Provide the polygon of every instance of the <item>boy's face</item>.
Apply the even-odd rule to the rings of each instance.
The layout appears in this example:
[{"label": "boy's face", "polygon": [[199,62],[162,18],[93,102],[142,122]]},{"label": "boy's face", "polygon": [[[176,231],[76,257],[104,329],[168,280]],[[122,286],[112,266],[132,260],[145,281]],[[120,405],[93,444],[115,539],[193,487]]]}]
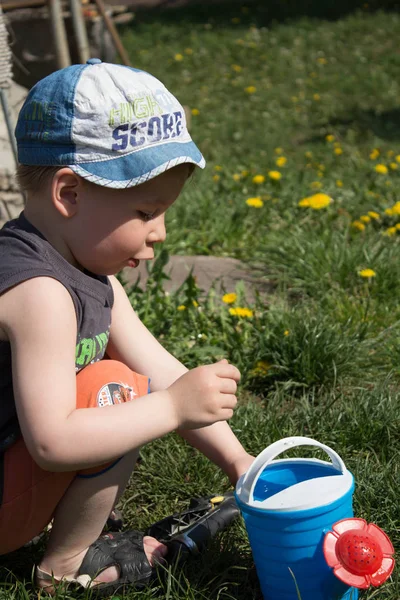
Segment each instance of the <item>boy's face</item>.
[{"label": "boy's face", "polygon": [[154,244],[165,240],[166,234],[164,219],[165,213],[179,195],[188,176],[190,168],[186,163],[169,170],[149,181],[136,187],[119,190],[102,187],[84,182],[81,188],[77,213],[70,222],[71,226],[68,237],[68,246],[78,266],[83,267],[96,274],[109,275],[116,273],[125,267],[137,267],[140,261],[154,258]]}]

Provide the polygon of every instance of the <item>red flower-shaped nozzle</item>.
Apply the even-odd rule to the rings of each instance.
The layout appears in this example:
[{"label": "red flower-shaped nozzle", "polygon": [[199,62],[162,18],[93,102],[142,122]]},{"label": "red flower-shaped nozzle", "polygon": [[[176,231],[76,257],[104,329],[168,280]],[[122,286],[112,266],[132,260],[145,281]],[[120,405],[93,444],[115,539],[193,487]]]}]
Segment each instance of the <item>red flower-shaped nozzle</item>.
[{"label": "red flower-shaped nozzle", "polygon": [[394,549],[389,537],[375,524],[368,524],[365,520],[357,518],[352,518],[339,521],[332,526],[333,531],[328,532],[324,537],[323,550],[327,564],[332,567],[335,575],[347,585],[362,589],[366,589],[372,585],[378,587],[386,581],[392,572],[395,564],[393,557]]}]

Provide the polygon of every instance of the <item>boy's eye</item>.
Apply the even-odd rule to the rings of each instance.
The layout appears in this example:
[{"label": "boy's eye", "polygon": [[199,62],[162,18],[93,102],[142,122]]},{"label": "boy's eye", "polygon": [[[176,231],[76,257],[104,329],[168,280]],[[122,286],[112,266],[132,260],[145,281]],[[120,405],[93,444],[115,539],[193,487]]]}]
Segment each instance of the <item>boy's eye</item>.
[{"label": "boy's eye", "polygon": [[152,219],[155,213],[147,213],[143,211],[138,211],[138,213],[141,219],[145,221],[148,221]]}]

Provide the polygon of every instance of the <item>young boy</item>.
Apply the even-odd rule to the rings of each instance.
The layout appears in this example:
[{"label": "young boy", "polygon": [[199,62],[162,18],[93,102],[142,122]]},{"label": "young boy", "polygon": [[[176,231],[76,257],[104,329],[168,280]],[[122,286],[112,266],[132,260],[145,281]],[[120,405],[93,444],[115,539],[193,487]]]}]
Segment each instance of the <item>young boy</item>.
[{"label": "young boy", "polygon": [[195,165],[203,168],[206,162],[188,134],[183,107],[155,77],[141,71],[92,59],[85,65],[75,65],[49,75],[32,89],[20,113],[16,130],[19,155],[18,176],[27,198],[25,211],[0,231],[0,391],[1,395],[0,436],[3,488],[0,512],[0,555],[17,549],[41,531],[54,516],[48,547],[36,572],[37,586],[51,590],[57,580],[77,581],[85,586],[128,581],[136,584],[148,580],[155,562],[166,555],[166,547],[156,540],[126,531],[112,540],[99,539],[106,520],[124,490],[141,446],[174,430],[224,470],[233,484],[253,461],[226,424],[236,404],[236,387],[241,374],[225,360],[189,371],[157,342],[134,312],[115,274],[125,266],[136,268],[140,260],[152,260],[155,244],[165,240],[164,213],[175,201]]}]

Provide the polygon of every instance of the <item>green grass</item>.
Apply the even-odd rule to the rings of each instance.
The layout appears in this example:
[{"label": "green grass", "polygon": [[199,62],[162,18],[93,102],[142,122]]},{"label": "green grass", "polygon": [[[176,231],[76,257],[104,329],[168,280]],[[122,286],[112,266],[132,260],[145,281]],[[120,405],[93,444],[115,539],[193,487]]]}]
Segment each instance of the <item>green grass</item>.
[{"label": "green grass", "polygon": [[[132,26],[123,33],[134,65],[156,74],[181,101],[199,113],[192,116],[191,133],[208,161],[208,168],[194,177],[167,216],[168,239],[152,270],[146,291],[128,290],[136,311],[161,342],[189,367],[227,357],[241,368],[240,404],[230,424],[246,448],[256,454],[273,441],[289,435],[307,435],[336,449],[356,478],[355,515],[379,524],[390,536],[397,550],[400,546],[399,472],[400,458],[400,297],[399,234],[394,229],[400,216],[386,211],[400,201],[400,95],[398,35],[400,17],[393,2],[379,3],[388,10],[376,11],[377,2],[287,2],[231,3],[215,7],[138,13]],[[215,466],[171,434],[143,449],[143,458],[121,503],[129,526],[139,528],[186,506],[188,498],[228,489],[228,480]],[[167,576],[143,592],[130,592],[126,598],[183,600],[262,599],[244,527],[239,522],[214,543],[200,559]],[[244,287],[239,286],[234,304],[223,304],[213,290],[204,298],[192,277],[173,295],[163,293],[161,268],[171,253],[233,256],[248,262],[273,291],[249,305]],[[20,600],[36,597],[31,584],[31,568],[43,548],[38,546],[2,558],[1,598]],[[361,593],[361,599],[397,600],[400,596],[398,569],[383,587]],[[320,210],[298,206],[299,201],[319,192],[329,195],[333,202]],[[362,230],[353,223],[372,211],[377,214]],[[250,309],[249,317],[230,315],[229,307]],[[262,208],[247,206],[247,198],[261,198]],[[358,272],[371,268],[376,276],[364,279]],[[282,173],[279,182],[269,178],[270,170]],[[377,163],[387,166],[387,175],[375,171]],[[59,598],[74,598],[75,592],[59,592]],[[264,175],[263,183],[253,183],[254,175]],[[282,156],[288,159],[283,167],[275,163]],[[251,95],[244,90],[251,85],[257,89]]]}]

